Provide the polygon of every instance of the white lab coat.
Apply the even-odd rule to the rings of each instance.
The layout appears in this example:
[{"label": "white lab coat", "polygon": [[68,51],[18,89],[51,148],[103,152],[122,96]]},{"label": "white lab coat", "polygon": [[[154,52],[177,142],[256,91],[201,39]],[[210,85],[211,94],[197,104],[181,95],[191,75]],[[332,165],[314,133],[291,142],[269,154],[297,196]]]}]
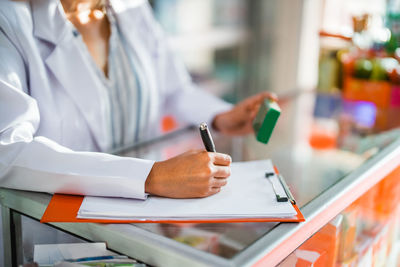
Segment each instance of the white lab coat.
[{"label": "white lab coat", "polygon": [[[120,157],[100,152],[105,151],[110,145],[109,131],[102,110],[106,100],[91,65],[85,61],[82,52],[73,40],[75,36],[68,30],[66,18],[59,0],[44,0],[22,1],[0,0],[0,187],[37,191],[73,194],[145,198],[144,184],[154,162],[150,160]],[[130,52],[137,53],[143,67],[152,99],[151,114],[148,120],[151,131],[147,136],[153,136],[158,133],[160,122],[160,115],[168,111],[179,119],[191,123],[210,122],[215,115],[230,108],[225,102],[194,88],[185,69],[169,49],[165,39],[153,17],[148,3],[144,0],[111,0],[122,33],[126,38]]]}]

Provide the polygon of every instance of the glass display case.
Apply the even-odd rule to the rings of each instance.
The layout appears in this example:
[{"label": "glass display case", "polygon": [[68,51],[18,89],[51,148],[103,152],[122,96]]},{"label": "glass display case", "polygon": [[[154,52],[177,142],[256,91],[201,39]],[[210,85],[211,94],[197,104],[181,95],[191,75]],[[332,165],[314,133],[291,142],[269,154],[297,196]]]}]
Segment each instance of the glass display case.
[{"label": "glass display case", "polygon": [[[286,131],[285,117],[291,117],[290,110],[303,97],[317,98],[316,93],[305,93],[282,100],[280,104],[283,112],[268,146],[257,142],[254,136],[243,138],[227,138],[214,134],[217,151],[231,154],[234,161],[241,161],[270,158],[285,178],[291,189],[306,220],[301,223],[246,223],[212,224],[133,224],[53,223],[49,225],[91,241],[106,241],[108,248],[149,264],[159,266],[247,266],[251,265],[268,266],[277,265],[296,249],[289,259],[299,254],[304,250],[309,251],[316,247],[315,242],[306,246],[304,242],[316,233],[317,245],[326,236],[320,232],[327,231],[329,237],[338,236],[340,231],[349,231],[353,233],[360,230],[338,230],[360,224],[353,219],[359,215],[354,200],[366,198],[371,204],[370,191],[373,186],[378,185],[378,191],[388,193],[385,199],[395,195],[394,188],[398,188],[398,170],[400,162],[400,146],[399,133],[397,129],[365,137],[360,135],[350,137],[359,145],[358,149],[349,150],[336,143],[339,131],[332,126],[333,132],[321,132],[320,128],[312,126],[309,130],[307,142],[292,142],[292,135],[279,134]],[[121,155],[161,160],[171,157],[189,149],[202,148],[202,143],[197,128],[188,128],[165,136],[157,140],[127,148],[117,152]],[[52,196],[45,194],[1,189],[1,200],[3,208],[3,220],[17,222],[19,214],[39,220]],[[384,213],[393,208],[393,203],[379,202],[380,207],[373,207],[372,210],[381,209]],[[13,234],[20,228],[5,223],[5,227]],[[349,244],[343,242],[342,254],[354,255],[347,250]],[[19,242],[14,242],[4,248],[11,248]],[[388,177],[390,181],[388,185],[383,178]],[[13,237],[22,237],[18,233]],[[378,216],[374,211],[371,216]],[[389,192],[388,187],[394,189]]]}]

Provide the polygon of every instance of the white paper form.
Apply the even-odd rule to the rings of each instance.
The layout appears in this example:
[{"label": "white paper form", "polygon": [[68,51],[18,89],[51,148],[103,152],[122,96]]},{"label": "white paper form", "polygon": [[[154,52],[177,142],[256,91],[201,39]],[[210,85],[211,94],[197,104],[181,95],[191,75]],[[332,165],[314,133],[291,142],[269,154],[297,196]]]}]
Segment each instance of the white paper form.
[{"label": "white paper form", "polygon": [[[268,178],[264,177],[266,172],[275,172],[271,160],[233,163],[231,167],[231,175],[228,179],[228,184],[222,188],[220,192],[210,197],[195,199],[174,199],[151,196],[146,200],[125,199],[119,198],[87,197],[83,201],[77,216],[79,218],[94,219],[109,219],[124,220],[131,219],[136,220],[146,219],[151,220],[174,219],[180,220],[213,219],[244,218],[283,218],[292,217],[297,214],[290,202],[277,202],[275,193],[271,183],[268,179],[278,179],[275,175]],[[279,181],[274,183],[282,193],[283,188]]]}]

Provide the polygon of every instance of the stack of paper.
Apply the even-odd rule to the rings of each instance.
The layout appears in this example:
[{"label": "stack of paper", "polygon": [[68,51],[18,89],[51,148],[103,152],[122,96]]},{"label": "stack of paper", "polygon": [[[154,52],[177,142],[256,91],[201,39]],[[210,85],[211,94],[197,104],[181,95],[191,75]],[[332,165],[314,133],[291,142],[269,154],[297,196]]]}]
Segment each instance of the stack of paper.
[{"label": "stack of paper", "polygon": [[34,246],[34,261],[40,266],[53,266],[56,262],[60,262],[66,260],[77,259],[85,257],[113,256],[117,255],[117,254],[108,250],[107,249],[105,243],[74,243],[72,244],[43,244]]},{"label": "stack of paper", "polygon": [[111,267],[115,266],[134,267],[143,267],[147,265],[141,264],[134,260],[122,255],[119,255],[106,249],[106,243],[71,243],[69,244],[56,244],[34,245],[34,261],[41,267],[73,267],[96,266],[104,266]]},{"label": "stack of paper", "polygon": [[284,190],[276,175],[269,178],[264,177],[266,172],[275,172],[272,163],[268,160],[249,162],[233,163],[231,171],[232,175],[228,179],[228,184],[217,194],[209,197],[197,199],[173,199],[151,196],[146,200],[140,200],[116,198],[90,197],[86,197],[82,203],[77,217],[83,219],[144,220],[164,220],[168,219],[177,220],[227,219],[254,218],[286,218],[296,216],[296,211],[290,202],[277,202],[272,183],[275,185],[275,189],[280,192]]}]

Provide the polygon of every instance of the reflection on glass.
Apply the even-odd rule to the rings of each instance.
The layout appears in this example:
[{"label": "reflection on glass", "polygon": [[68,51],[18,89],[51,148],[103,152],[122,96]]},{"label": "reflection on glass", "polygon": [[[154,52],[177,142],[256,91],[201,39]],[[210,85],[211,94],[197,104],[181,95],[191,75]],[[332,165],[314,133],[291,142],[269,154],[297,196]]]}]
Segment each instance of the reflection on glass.
[{"label": "reflection on glass", "polygon": [[[338,120],[342,118],[346,113],[344,109],[336,112],[334,118],[312,118],[312,123],[302,131],[309,133],[305,140],[296,140],[296,133],[278,135],[287,130],[283,120],[278,123],[269,145],[264,145],[255,141],[255,137],[239,138],[227,138],[214,133],[216,147],[219,152],[231,154],[234,161],[242,161],[271,158],[274,163],[286,179],[300,207],[303,207],[333,185],[339,181],[400,136],[398,129],[373,135],[365,136],[352,130],[346,131],[339,128]],[[227,258],[231,258],[266,234],[278,224],[276,223],[232,223],[228,224],[135,224],[141,228],[162,235],[198,249]],[[134,150],[124,153],[124,155],[160,160],[168,158],[193,148],[202,148],[202,143],[197,128],[191,128],[152,143],[138,145]],[[293,106],[298,105],[297,98],[302,97],[298,96],[281,104],[283,112],[283,118],[293,116],[288,111],[295,110]],[[306,93],[307,97],[318,98],[315,93]],[[302,120],[306,115],[299,113],[297,119]]]}]

